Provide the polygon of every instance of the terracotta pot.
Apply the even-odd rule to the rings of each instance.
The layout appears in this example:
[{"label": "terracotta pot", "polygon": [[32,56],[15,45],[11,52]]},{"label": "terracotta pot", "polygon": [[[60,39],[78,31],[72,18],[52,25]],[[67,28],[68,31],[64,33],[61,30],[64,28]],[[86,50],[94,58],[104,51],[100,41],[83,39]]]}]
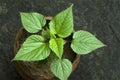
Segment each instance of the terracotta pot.
[{"label": "terracotta pot", "polygon": [[[44,75],[38,74],[40,73],[36,71],[40,71],[33,67],[34,65],[34,63],[32,62],[28,62],[18,61],[14,61],[15,66],[17,71],[24,80],[60,80],[54,76],[50,77],[52,76],[49,77],[45,77]],[[16,55],[16,54],[19,49],[21,45],[21,44],[24,40],[21,39],[23,35],[29,35],[31,34],[26,32],[28,31],[26,31],[22,28],[20,28],[16,36],[14,44],[14,55]],[[63,51],[69,51],[67,52],[64,52],[64,54],[68,53],[69,52],[71,54],[71,56],[70,57],[66,56],[63,57],[74,60],[72,62],[73,66],[72,69],[72,73],[73,72],[78,64],[80,59],[80,56],[74,53],[71,49],[69,45],[67,45],[67,48],[65,45],[65,50]],[[47,22],[48,21],[52,19],[52,17],[46,17]],[[66,54],[68,55],[70,54]],[[52,73],[50,74],[52,75]],[[48,75],[50,75],[49,73]],[[47,73],[46,74],[47,76]]]}]

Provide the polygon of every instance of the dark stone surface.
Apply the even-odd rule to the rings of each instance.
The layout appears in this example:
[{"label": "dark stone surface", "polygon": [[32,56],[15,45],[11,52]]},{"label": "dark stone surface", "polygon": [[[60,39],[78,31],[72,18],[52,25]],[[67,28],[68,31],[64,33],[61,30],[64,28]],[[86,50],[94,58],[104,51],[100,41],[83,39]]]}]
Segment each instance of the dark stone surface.
[{"label": "dark stone surface", "polygon": [[41,13],[47,16],[49,16],[47,15],[53,16],[73,3],[74,5],[73,11],[74,13],[74,22],[75,28],[76,30],[81,29],[89,31],[94,34],[95,34],[97,38],[98,38],[108,46],[95,51],[88,55],[81,56],[81,59],[79,64],[77,68],[74,73],[70,76],[69,80],[120,80],[120,0],[0,0],[0,80],[22,80],[15,70],[15,68],[11,60],[13,57],[12,52],[13,54],[13,44],[15,36],[18,30],[22,25],[20,19],[19,12],[21,11],[25,11],[29,12],[33,11]]}]

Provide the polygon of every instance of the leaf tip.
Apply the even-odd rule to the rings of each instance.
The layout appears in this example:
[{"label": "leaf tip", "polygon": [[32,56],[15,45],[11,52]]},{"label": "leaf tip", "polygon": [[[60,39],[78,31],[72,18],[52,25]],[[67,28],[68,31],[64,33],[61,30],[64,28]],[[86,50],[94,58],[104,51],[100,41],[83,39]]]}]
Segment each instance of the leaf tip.
[{"label": "leaf tip", "polygon": [[15,59],[14,57],[11,61],[11,62],[15,61]]},{"label": "leaf tip", "polygon": [[103,47],[107,46],[107,45],[101,42],[101,47]]},{"label": "leaf tip", "polygon": [[73,7],[74,6],[73,2],[70,7]]},{"label": "leaf tip", "polygon": [[103,44],[103,47],[108,46],[105,44]]}]

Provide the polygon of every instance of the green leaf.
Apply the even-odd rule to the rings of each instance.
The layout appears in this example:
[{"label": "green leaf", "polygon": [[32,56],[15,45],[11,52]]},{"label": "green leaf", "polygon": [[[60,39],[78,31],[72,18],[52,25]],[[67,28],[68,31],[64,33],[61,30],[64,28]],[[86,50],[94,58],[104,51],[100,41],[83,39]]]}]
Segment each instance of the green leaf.
[{"label": "green leaf", "polygon": [[54,53],[61,59],[63,52],[63,47],[65,43],[65,41],[61,38],[51,38],[49,42],[49,46]]},{"label": "green leaf", "polygon": [[50,38],[50,34],[48,30],[42,30],[42,35],[46,40]]},{"label": "green leaf", "polygon": [[95,36],[90,33],[86,31],[81,30],[76,32],[73,34],[73,39],[71,45],[71,49],[72,47],[73,51],[79,54],[87,54],[98,48],[105,46],[102,42],[98,40]]},{"label": "green leaf", "polygon": [[73,5],[70,6],[70,7],[65,10],[61,12],[52,19],[49,24],[50,31],[54,34],[56,34],[60,37],[65,38],[67,37],[72,33],[73,29],[73,21],[72,8]]},{"label": "green leaf", "polygon": [[63,59],[61,60],[59,59],[53,62],[52,63],[50,67],[52,72],[53,72],[53,74],[61,80],[67,80],[67,79],[69,76],[72,70],[72,66],[71,62],[67,59]]},{"label": "green leaf", "polygon": [[38,13],[26,13],[22,12],[20,13],[23,26],[27,31],[31,33],[35,33],[42,29],[43,26],[45,25],[46,21],[44,16]]},{"label": "green leaf", "polygon": [[50,53],[50,49],[48,44],[46,43],[44,43],[44,38],[38,35],[33,35],[29,37],[28,37],[21,47],[20,49],[13,60],[18,60],[29,61],[33,61],[42,60],[48,57]]}]

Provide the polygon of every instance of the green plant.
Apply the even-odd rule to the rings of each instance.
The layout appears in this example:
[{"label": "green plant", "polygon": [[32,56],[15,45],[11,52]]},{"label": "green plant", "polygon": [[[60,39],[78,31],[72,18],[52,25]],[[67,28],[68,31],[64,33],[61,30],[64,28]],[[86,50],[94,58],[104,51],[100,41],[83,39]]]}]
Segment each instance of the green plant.
[{"label": "green plant", "polygon": [[83,55],[86,54],[87,54],[96,49],[101,47],[105,46],[102,42],[98,40],[95,36],[90,33],[86,31],[82,30],[77,31],[73,33],[73,24],[73,20],[72,7],[73,5],[70,6],[70,7],[63,11],[58,14],[54,17],[52,19],[49,23],[49,27],[45,27],[46,21],[45,17],[42,15],[38,13],[26,13],[22,12],[20,13],[22,22],[24,29],[30,33],[36,33],[40,31],[40,29],[42,33],[43,34],[39,35],[34,34],[27,38],[25,42],[24,42],[14,58],[13,61],[15,60],[30,61],[38,61],[46,59],[49,55],[50,55],[51,51],[55,53],[58,58],[53,60],[51,64],[51,70],[55,76],[62,80],[67,80],[72,70],[72,64],[68,59],[64,59],[62,58],[64,45],[69,41],[65,40],[65,38],[69,37],[72,33],[74,34],[73,35],[71,42],[71,47],[75,53]]}]

